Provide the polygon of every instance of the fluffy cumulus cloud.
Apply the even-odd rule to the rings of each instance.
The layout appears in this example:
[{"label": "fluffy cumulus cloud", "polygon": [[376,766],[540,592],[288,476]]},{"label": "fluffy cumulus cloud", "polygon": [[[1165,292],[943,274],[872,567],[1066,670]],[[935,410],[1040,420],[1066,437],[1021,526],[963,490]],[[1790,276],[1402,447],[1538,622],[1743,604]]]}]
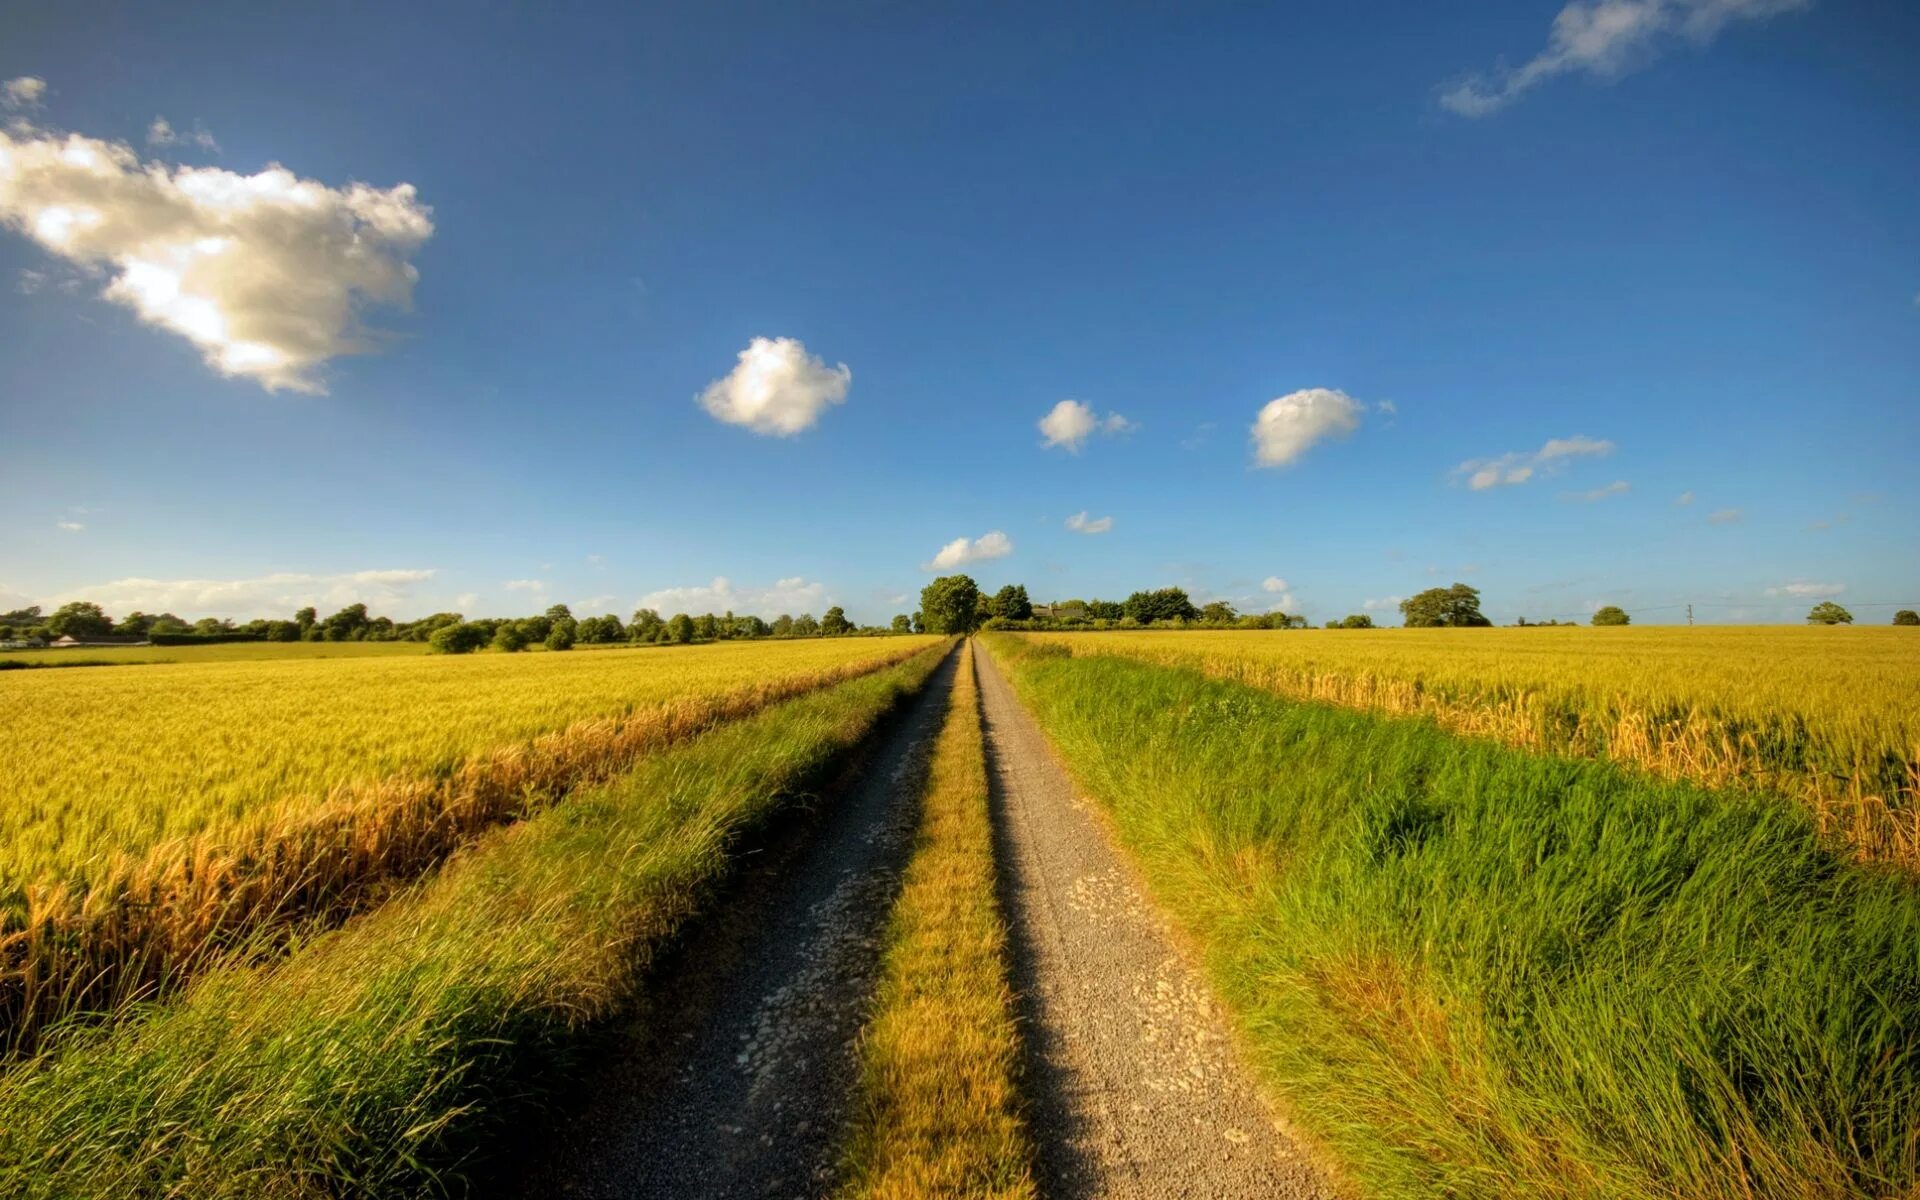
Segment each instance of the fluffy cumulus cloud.
[{"label": "fluffy cumulus cloud", "polygon": [[94,601],[116,617],[137,610],[152,613],[170,611],[182,616],[285,617],[308,604],[326,610],[360,602],[385,615],[400,615],[390,610],[410,604],[417,586],[434,578],[433,569],[385,569],[336,574],[279,573],[253,578],[225,580],[127,578],[79,589],[54,599],[55,604],[76,600]]},{"label": "fluffy cumulus cloud", "polygon": [[1296,606],[1296,600],[1288,582],[1283,578],[1276,576],[1270,576],[1262,581],[1261,590],[1269,596],[1270,611],[1292,611]]},{"label": "fluffy cumulus cloud", "polygon": [[1578,0],[1563,7],[1553,21],[1546,48],[1522,65],[1466,76],[1441,90],[1440,105],[1461,116],[1482,117],[1497,111],[1531,89],[1558,76],[1578,73],[1607,81],[1649,61],[1676,37],[1705,46],[1729,23],[1762,19],[1809,6],[1812,0]]},{"label": "fluffy cumulus cloud", "polygon": [[325,391],[317,369],[334,357],[371,351],[381,339],[360,322],[369,305],[409,306],[417,273],[410,260],[433,232],[431,213],[408,183],[383,189],[356,182],[337,188],[302,178],[276,164],[254,174],[145,162],[125,143],[51,132],[18,121],[0,136],[0,224],[20,232],[49,254],[75,268],[106,278],[103,296],[132,310],[141,320],[187,338],[221,374],[254,380],[270,390]]},{"label": "fluffy cumulus cloud", "polygon": [[1287,465],[1295,461],[1316,443],[1329,438],[1346,436],[1358,428],[1367,407],[1339,389],[1311,388],[1296,391],[1269,401],[1260,411],[1251,430],[1257,464],[1262,467]]},{"label": "fluffy cumulus cloud", "polygon": [[738,586],[723,575],[704,585],[665,588],[648,593],[638,598],[637,607],[653,609],[665,617],[680,613],[696,614],[733,612],[740,615],[751,614],[770,619],[782,614],[797,615],[807,611],[817,615],[832,602],[824,584],[797,576],[779,579],[769,587]]},{"label": "fluffy cumulus cloud", "polygon": [[722,422],[739,425],[762,435],[789,437],[812,427],[829,407],[845,402],[850,386],[851,370],[843,363],[829,369],[822,359],[810,355],[803,343],[795,339],[755,337],[738,356],[737,365],[729,374],[710,383],[697,399],[707,412]]},{"label": "fluffy cumulus cloud", "polygon": [[1083,510],[1067,518],[1065,524],[1067,529],[1080,533],[1090,535],[1104,534],[1113,527],[1113,517],[1090,518],[1089,513]]},{"label": "fluffy cumulus cloud", "polygon": [[1001,558],[1013,553],[1013,543],[1003,532],[995,530],[984,534],[977,538],[960,537],[944,545],[929,562],[922,564],[922,569],[928,571],[947,570],[973,562]]},{"label": "fluffy cumulus cloud", "polygon": [[1127,432],[1135,428],[1135,424],[1120,414],[1111,412],[1102,418],[1088,405],[1076,400],[1060,400],[1037,424],[1045,447],[1062,447],[1076,454],[1087,440],[1097,434],[1109,435]]},{"label": "fluffy cumulus cloud", "polygon": [[1557,469],[1571,458],[1608,455],[1615,449],[1614,442],[1577,435],[1572,437],[1549,439],[1538,451],[1510,452],[1497,457],[1467,460],[1455,468],[1453,474],[1456,479],[1464,478],[1471,489],[1478,491],[1527,483],[1537,476]]},{"label": "fluffy cumulus cloud", "polygon": [[1831,598],[1841,595],[1846,589],[1844,584],[1814,582],[1801,580],[1767,588],[1765,593],[1771,597],[1778,597],[1812,599]]}]

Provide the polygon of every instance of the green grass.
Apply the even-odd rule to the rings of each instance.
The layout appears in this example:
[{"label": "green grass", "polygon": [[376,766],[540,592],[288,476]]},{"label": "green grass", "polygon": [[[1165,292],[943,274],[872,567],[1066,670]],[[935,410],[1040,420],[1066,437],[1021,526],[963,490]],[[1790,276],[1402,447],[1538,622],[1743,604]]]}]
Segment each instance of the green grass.
[{"label": "green grass", "polygon": [[272,967],[233,967],[209,974],[177,999],[113,1027],[74,1031],[55,1051],[0,1075],[0,1193],[12,1197],[191,1197],[393,1196],[458,1189],[469,1155],[527,1108],[539,1078],[564,1066],[582,1030],[635,1003],[640,970],[728,872],[733,845],[864,736],[884,712],[924,681],[940,656],[929,652],[899,666],[781,704],[648,760],[632,772],[491,836],[435,876]]},{"label": "green grass", "polygon": [[955,678],[951,705],[929,769],[923,814],[906,875],[886,930],[881,979],[861,1042],[861,1070],[844,1161],[843,1199],[962,1197],[1031,1200],[1037,1195],[1031,1172],[1032,1148],[1022,1119],[1017,1077],[1020,1047],[1007,972],[1007,932],[999,911],[981,722],[971,654],[965,654]]},{"label": "green grass", "polygon": [[1097,656],[1075,658],[998,637],[989,641],[1084,788],[1106,807],[1160,900],[1195,937],[1268,1085],[1370,1197],[1912,1197],[1920,1182],[1920,888],[1905,874],[1846,861],[1821,845],[1806,811],[1783,798],[1661,781],[1609,763],[1540,756],[1447,734],[1431,723],[1302,703],[1175,669]]}]

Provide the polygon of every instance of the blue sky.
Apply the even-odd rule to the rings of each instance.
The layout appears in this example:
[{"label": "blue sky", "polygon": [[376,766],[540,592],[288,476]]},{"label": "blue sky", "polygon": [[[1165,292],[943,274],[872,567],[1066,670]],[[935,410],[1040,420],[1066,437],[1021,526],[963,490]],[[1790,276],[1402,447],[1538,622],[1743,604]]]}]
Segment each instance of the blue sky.
[{"label": "blue sky", "polygon": [[523,612],[556,601],[626,614],[638,603],[794,613],[838,602],[863,621],[909,609],[942,552],[987,586],[1023,581],[1038,600],[1167,586],[1325,619],[1458,579],[1479,586],[1495,619],[1571,617],[1617,602],[1645,619],[1791,620],[1828,594],[1877,624],[1920,592],[1920,27],[1912,5],[1771,0],[1629,0],[1569,5],[1169,7],[704,6],[594,9],[196,6],[188,13],[54,5],[8,16],[0,195],[0,498],[11,520],[0,559],[0,605],[68,600],[248,616],[362,598],[391,614]]}]

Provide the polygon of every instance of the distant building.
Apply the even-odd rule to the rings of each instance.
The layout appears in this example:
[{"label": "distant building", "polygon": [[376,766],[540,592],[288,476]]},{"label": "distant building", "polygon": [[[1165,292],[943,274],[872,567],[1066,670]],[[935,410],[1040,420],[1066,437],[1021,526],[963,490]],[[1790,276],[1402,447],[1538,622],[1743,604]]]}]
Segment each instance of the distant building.
[{"label": "distant building", "polygon": [[48,644],[49,648],[140,646],[151,644],[145,638],[133,636],[111,635],[102,635],[81,639],[68,635],[63,635]]}]

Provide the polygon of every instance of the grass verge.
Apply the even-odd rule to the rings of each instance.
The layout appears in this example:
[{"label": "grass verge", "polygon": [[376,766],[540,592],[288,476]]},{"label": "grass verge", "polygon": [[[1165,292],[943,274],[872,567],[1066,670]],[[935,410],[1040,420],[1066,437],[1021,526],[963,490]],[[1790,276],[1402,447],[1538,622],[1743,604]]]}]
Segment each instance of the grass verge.
[{"label": "grass verge", "polygon": [[922,686],[942,655],[925,651],[905,663],[770,708],[641,762],[637,767],[483,840],[436,875],[270,967],[231,967],[206,974],[183,994],[134,1020],[81,1032],[50,1053],[0,1075],[0,1194],[21,1197],[270,1197],[415,1195],[459,1189],[462,1172],[493,1134],[537,1097],[541,1073],[562,1069],[580,1031],[631,1004],[646,964],[727,873],[736,842],[860,741],[903,696]]},{"label": "grass verge", "polygon": [[1266,1080],[1370,1197],[1913,1197],[1920,1178],[1920,889],[1906,873],[1849,862],[1824,847],[1805,808],[1782,798],[1660,780],[1607,763],[1538,756],[1448,734],[1432,724],[1300,703],[1186,671],[1103,657],[1077,657],[996,637],[988,643],[1086,791],[1103,804],[1160,900],[1195,936]]},{"label": "grass verge", "polygon": [[1007,974],[1007,932],[997,903],[986,768],[972,655],[963,652],[950,707],[931,763],[923,814],[903,886],[889,919],[874,1009],[862,1034],[860,1076],[843,1168],[842,1198],[988,1197],[1005,1200],[1037,1196],[1031,1172],[1032,1150],[1022,1118],[1016,1080],[1020,1047]]},{"label": "grass verge", "polygon": [[887,668],[919,652],[916,648],[798,674],[779,676],[719,694],[685,696],[616,717],[575,722],[564,730],[482,754],[443,774],[398,776],[336,791],[323,801],[290,804],[238,825],[159,846],[99,869],[91,879],[27,888],[15,904],[0,907],[0,1056],[29,1052],[51,1026],[73,1015],[109,1013],[164,993],[245,945],[265,946],[276,929],[329,927],[363,910],[495,826],[522,819],[582,787],[624,771],[645,756],[788,699]]}]

